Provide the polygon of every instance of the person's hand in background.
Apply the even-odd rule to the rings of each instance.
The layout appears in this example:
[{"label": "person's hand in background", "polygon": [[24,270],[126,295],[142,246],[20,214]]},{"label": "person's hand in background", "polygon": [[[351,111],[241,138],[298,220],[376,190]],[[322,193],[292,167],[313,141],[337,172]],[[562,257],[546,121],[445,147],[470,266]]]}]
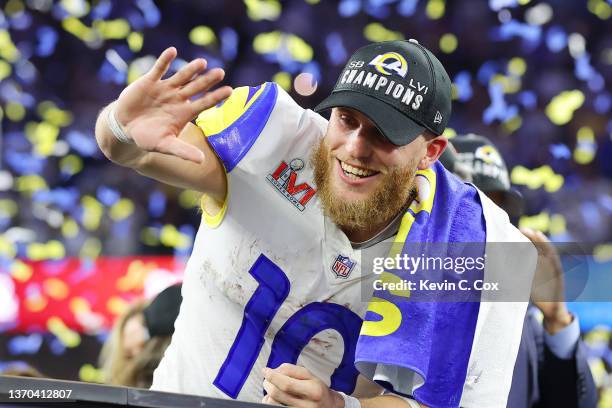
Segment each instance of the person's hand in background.
[{"label": "person's hand in background", "polygon": [[544,319],[544,327],[549,334],[554,334],[566,327],[572,322],[573,317],[568,311],[565,303],[564,290],[564,281],[563,270],[559,254],[548,238],[541,232],[526,228],[520,228],[521,232],[534,243],[538,251],[538,262],[532,287],[531,298],[532,303],[543,313]]}]

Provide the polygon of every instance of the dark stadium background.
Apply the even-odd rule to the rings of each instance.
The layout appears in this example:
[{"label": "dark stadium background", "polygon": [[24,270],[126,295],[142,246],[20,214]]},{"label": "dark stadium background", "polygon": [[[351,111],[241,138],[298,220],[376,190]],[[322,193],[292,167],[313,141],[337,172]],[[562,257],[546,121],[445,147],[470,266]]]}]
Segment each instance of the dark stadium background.
[{"label": "dark stadium background", "polygon": [[[149,296],[178,278],[198,227],[197,194],[166,187],[108,162],[97,149],[92,131],[99,110],[118,96],[126,83],[145,71],[165,46],[177,46],[180,60],[173,67],[197,57],[209,58],[209,65],[226,68],[226,82],[234,86],[252,85],[271,80],[279,81],[303,107],[314,107],[331,89],[350,52],[371,41],[413,37],[437,54],[454,81],[454,106],[447,135],[475,132],[494,140],[508,163],[513,182],[526,199],[526,213],[520,224],[544,231],[555,242],[575,242],[592,255],[600,277],[611,271],[612,249],[612,7],[610,1],[410,0],[277,1],[273,0],[215,1],[4,0],[0,1],[0,290],[0,363],[27,361],[51,377],[97,381],[96,358],[113,317],[130,301],[144,294]],[[612,385],[612,356],[609,327],[612,323],[612,303],[578,301],[569,306],[580,315],[594,375],[600,386]],[[89,308],[103,319],[86,329],[75,315]],[[117,269],[110,271],[105,261],[119,256],[167,256],[114,263]],[[132,272],[133,282],[114,285]],[[609,388],[602,396],[602,404],[611,399]]]}]

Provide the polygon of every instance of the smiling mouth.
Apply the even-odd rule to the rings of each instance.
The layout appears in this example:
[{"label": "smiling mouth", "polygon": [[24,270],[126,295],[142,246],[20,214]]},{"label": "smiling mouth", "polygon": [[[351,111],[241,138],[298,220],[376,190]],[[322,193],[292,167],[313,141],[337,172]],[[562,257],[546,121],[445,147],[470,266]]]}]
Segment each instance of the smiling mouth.
[{"label": "smiling mouth", "polygon": [[375,175],[379,173],[379,172],[372,170],[353,166],[338,159],[339,162],[344,175],[350,179],[354,179],[354,180],[367,178]]}]

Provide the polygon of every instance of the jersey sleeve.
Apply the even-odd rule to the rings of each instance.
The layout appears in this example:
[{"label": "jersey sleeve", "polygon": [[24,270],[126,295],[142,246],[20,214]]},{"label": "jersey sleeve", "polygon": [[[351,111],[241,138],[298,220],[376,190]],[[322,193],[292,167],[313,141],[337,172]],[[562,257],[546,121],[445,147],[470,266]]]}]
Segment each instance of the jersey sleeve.
[{"label": "jersey sleeve", "polygon": [[[196,124],[204,133],[209,143],[222,162],[227,173],[231,173],[245,157],[258,139],[268,137],[272,128],[282,129],[282,133],[290,134],[303,110],[276,83],[264,83],[257,86],[248,86],[236,88],[228,99],[211,108],[200,113],[196,119]],[[277,138],[284,135],[276,133]]]}]

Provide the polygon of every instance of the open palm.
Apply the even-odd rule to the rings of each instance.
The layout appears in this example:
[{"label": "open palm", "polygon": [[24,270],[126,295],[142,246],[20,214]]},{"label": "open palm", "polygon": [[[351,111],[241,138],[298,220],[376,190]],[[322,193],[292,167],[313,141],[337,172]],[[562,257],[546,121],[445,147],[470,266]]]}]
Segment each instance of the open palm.
[{"label": "open palm", "polygon": [[[228,85],[212,91],[209,90],[223,79],[225,72],[221,69],[214,69],[202,74],[206,67],[206,61],[202,59],[193,60],[167,79],[162,79],[177,54],[175,47],[170,47],[161,54],[152,68],[144,75],[123,90],[117,101],[116,114],[118,120],[138,147],[146,151],[169,154],[200,163],[203,158],[202,152],[194,146],[178,138],[179,133],[189,122],[201,112],[213,106],[230,96],[232,90]],[[199,98],[192,100],[197,94],[204,94]]]}]

